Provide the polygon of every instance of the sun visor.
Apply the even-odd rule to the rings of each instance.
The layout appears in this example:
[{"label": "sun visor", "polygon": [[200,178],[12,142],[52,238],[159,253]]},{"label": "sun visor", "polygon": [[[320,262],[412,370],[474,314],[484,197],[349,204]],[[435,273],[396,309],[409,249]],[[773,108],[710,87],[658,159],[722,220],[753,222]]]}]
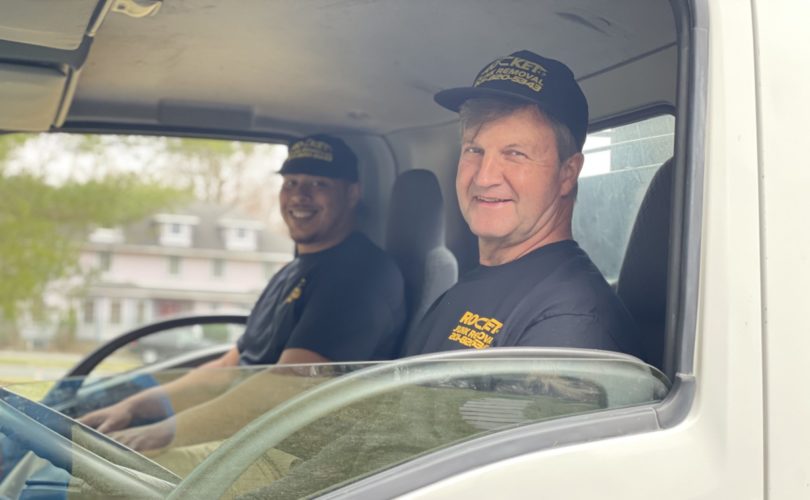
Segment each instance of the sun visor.
[{"label": "sun visor", "polygon": [[2,13],[0,17],[0,40],[46,47],[63,50],[74,50],[80,46],[84,36],[88,31],[90,22],[99,0],[3,0]]},{"label": "sun visor", "polygon": [[37,131],[48,130],[54,121],[60,105],[66,82],[66,75],[55,69],[21,65],[5,64],[0,63],[0,130],[31,131]]}]

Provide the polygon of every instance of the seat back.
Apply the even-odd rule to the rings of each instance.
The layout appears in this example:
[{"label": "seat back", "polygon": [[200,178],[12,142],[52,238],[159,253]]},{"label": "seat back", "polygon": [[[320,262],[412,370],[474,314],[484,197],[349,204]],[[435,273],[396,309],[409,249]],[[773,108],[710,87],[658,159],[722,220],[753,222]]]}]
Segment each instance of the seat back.
[{"label": "seat back", "polygon": [[403,273],[409,317],[409,327],[417,322],[433,302],[457,280],[458,268],[454,255],[445,247],[443,199],[436,175],[427,170],[417,169],[404,172],[395,180],[389,210],[386,241],[386,249],[395,260]]},{"label": "seat back", "polygon": [[667,276],[670,240],[670,219],[672,208],[673,162],[671,158],[661,166],[652,179],[640,206],[631,234],[622,264],[617,284],[617,292],[640,328],[646,362],[663,370],[665,351],[667,289],[668,280]]}]

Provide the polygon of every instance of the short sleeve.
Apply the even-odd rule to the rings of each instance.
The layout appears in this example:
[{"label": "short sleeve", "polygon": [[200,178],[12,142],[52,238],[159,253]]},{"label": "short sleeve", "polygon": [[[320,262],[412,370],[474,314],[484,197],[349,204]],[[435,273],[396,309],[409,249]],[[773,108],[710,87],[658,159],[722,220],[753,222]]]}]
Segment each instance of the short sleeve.
[{"label": "short sleeve", "polygon": [[346,273],[338,273],[333,276],[320,276],[319,282],[311,284],[312,293],[304,307],[300,317],[285,347],[307,349],[315,352],[332,361],[372,360],[379,345],[392,340],[400,327],[391,306],[385,299],[387,294],[380,288],[380,284],[358,276],[350,276]]},{"label": "short sleeve", "polygon": [[262,344],[261,325],[260,319],[268,306],[267,304],[275,279],[273,279],[267,285],[253,307],[249,316],[244,332],[236,341],[236,346],[240,355],[247,350],[255,349],[256,346]]}]

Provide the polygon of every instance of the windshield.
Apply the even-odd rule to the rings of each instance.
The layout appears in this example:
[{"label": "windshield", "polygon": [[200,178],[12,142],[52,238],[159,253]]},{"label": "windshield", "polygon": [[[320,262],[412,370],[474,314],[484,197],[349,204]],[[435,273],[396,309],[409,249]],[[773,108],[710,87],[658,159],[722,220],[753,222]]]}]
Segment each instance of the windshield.
[{"label": "windshield", "polygon": [[[221,390],[200,389],[203,403],[184,412],[181,401],[166,400],[169,417],[157,422],[134,422],[134,432],[149,431],[150,426],[171,424],[172,438],[166,445],[137,453],[62,415],[76,418],[148,388],[159,387],[183,375],[184,371],[132,374],[90,381],[70,380],[47,388],[43,383],[12,386],[7,389],[43,401],[61,413],[52,412],[10,392],[4,395],[1,407],[3,469],[0,478],[0,495],[16,498],[55,488],[89,497],[127,492],[124,496],[164,496],[170,492],[196,498],[200,486],[207,497],[236,497],[253,492],[262,497],[296,498],[331,489],[447,446],[499,431],[569,416],[661,401],[670,385],[659,372],[625,355],[592,356],[585,354],[537,356],[536,350],[506,350],[500,353],[458,353],[420,357],[393,362],[308,365],[220,370],[228,373],[231,382]],[[124,482],[140,485],[133,492],[120,486]]]}]

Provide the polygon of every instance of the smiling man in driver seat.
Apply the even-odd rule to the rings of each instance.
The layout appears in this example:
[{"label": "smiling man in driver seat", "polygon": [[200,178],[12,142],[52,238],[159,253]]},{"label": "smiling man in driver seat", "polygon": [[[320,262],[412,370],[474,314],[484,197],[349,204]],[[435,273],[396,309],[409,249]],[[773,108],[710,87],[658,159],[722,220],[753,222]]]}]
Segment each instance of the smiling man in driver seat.
[{"label": "smiling man in driver seat", "polygon": [[163,419],[206,401],[212,393],[198,390],[201,384],[212,388],[214,394],[226,389],[232,380],[229,371],[205,369],[266,364],[294,364],[389,359],[393,357],[405,319],[404,286],[401,274],[395,262],[365,236],[354,230],[355,213],[361,194],[356,156],[342,140],[328,135],[314,135],[294,142],[280,171],[283,181],[279,199],[283,218],[296,245],[296,258],[272,277],[249,316],[245,332],[234,347],[220,358],[168,384],[141,392],[116,404],[85,415],[80,421],[105,433],[125,429],[115,437],[137,450],[162,447],[172,438],[173,426],[168,423],[126,429],[138,421]]}]

